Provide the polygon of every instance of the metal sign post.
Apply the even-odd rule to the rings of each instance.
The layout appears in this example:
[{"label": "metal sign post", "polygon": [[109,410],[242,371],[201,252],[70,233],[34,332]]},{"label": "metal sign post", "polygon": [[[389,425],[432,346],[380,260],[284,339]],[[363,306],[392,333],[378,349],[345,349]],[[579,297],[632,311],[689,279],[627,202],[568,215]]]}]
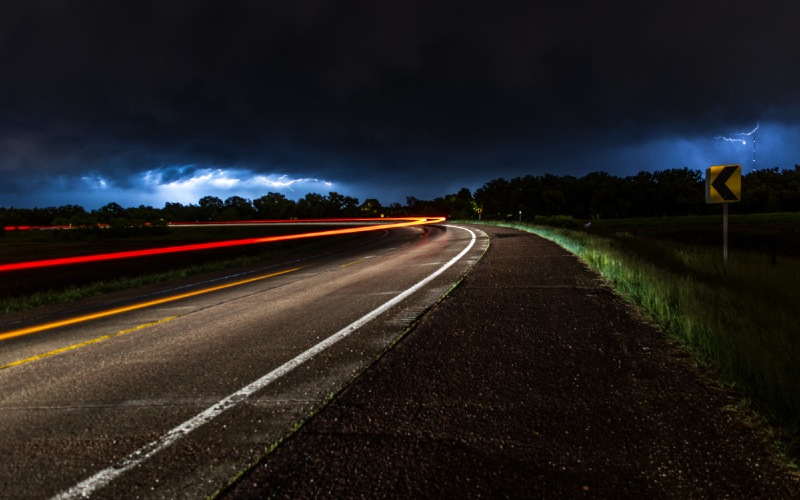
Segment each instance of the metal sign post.
[{"label": "metal sign post", "polygon": [[723,257],[724,267],[727,272],[728,254],[728,203],[723,203]]},{"label": "metal sign post", "polygon": [[724,166],[713,166],[706,170],[706,187],[705,191],[706,203],[723,203],[723,260],[725,269],[727,272],[728,252],[728,203],[741,201],[741,165],[726,165]]}]

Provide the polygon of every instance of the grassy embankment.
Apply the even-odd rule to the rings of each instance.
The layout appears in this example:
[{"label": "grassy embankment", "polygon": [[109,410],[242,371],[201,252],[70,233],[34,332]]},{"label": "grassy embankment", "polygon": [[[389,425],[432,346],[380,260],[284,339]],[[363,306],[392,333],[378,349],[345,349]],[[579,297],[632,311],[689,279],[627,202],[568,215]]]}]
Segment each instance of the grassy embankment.
[{"label": "grassy embankment", "polygon": [[[534,233],[554,241],[577,255],[607,278],[619,293],[646,311],[670,336],[689,349],[698,361],[712,369],[722,383],[739,388],[749,400],[753,408],[771,423],[788,454],[796,459],[800,454],[800,327],[800,259],[785,255],[775,258],[774,250],[756,251],[738,249],[731,244],[727,272],[723,264],[721,246],[721,217],[716,217],[718,246],[689,244],[676,240],[674,231],[668,231],[669,239],[659,238],[655,226],[665,227],[709,223],[709,218],[675,218],[654,220],[594,221],[589,230],[576,223],[571,229],[536,224],[498,223]],[[800,213],[741,217],[737,222],[743,224],[800,223]],[[756,227],[755,233],[764,231]]]}]

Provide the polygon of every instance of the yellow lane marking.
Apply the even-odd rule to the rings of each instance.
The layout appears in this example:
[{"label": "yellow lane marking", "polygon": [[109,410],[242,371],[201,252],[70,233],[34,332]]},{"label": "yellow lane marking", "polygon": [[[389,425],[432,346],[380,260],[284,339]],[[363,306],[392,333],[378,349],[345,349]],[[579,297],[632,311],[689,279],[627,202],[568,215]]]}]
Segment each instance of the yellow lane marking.
[{"label": "yellow lane marking", "polygon": [[106,335],[75,344],[20,360],[0,366],[0,370],[24,364],[35,361],[58,354],[79,348],[106,340],[132,332],[170,321],[179,316],[172,316],[152,322],[143,324],[111,334]]},{"label": "yellow lane marking", "polygon": [[175,301],[258,281],[281,275],[286,274],[299,270],[300,268],[291,269],[230,283],[155,300],[81,316],[76,317],[63,320],[11,331],[0,334],[0,341],[16,337],[92,320],[131,311]]},{"label": "yellow lane marking", "polygon": [[344,264],[339,266],[340,268],[344,268],[350,266],[360,263],[368,259],[368,257],[365,257],[349,263]]}]

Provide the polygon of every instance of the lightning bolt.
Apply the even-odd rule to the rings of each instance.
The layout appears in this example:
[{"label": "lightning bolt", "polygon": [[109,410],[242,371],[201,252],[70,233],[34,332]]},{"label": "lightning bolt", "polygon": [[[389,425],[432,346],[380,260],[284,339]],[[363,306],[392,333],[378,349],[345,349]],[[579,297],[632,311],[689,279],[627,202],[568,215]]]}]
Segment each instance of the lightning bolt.
[{"label": "lightning bolt", "polygon": [[754,171],[756,167],[756,138],[754,134],[759,128],[759,124],[757,121],[756,127],[749,132],[738,133],[733,135],[732,137],[717,136],[715,139],[720,139],[731,142],[741,142],[742,145],[746,145],[747,143],[745,137],[753,136],[752,144],[753,142],[753,163],[752,167]]},{"label": "lightning bolt", "polygon": [[716,136],[715,139],[720,139],[725,141],[734,142],[739,142],[744,145],[748,144],[747,143],[746,139],[742,138],[743,137],[751,136],[753,134],[759,129],[759,125],[758,122],[755,128],[749,132],[738,133],[736,134],[732,134],[732,137]]}]

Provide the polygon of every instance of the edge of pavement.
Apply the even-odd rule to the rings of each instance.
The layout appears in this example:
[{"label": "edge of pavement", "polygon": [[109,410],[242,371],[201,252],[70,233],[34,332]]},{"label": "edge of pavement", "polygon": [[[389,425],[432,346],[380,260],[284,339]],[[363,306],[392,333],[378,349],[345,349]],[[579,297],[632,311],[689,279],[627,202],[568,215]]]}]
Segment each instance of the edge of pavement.
[{"label": "edge of pavement", "polygon": [[549,240],[516,229],[480,225],[492,240],[479,263],[399,340],[294,433],[219,493],[234,498],[285,497],[532,496],[548,495],[618,497],[791,497],[800,487],[800,477],[779,461],[740,411],[735,410],[736,394],[715,384],[690,358],[574,255]]}]

